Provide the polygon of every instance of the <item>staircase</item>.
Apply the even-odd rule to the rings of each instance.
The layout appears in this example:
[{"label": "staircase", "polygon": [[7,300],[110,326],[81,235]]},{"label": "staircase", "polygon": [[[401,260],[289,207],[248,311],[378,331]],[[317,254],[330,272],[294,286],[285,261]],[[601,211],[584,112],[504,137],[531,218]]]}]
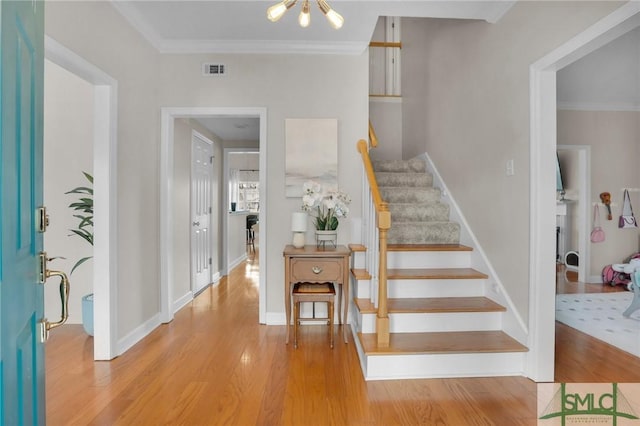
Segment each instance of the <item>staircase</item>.
[{"label": "staircase", "polygon": [[413,159],[408,161],[384,161],[374,162],[374,169],[382,198],[389,204],[393,225],[388,234],[388,244],[455,244],[459,243],[460,225],[449,221],[449,206],[441,202],[441,192],[439,188],[433,187],[433,176],[426,172],[425,162],[419,159]]},{"label": "staircase", "polygon": [[526,348],[503,331],[503,317],[507,308],[487,297],[488,275],[472,268],[472,248],[460,244],[460,225],[449,220],[449,206],[441,201],[440,189],[433,187],[433,176],[426,171],[424,160],[374,162],[373,166],[382,198],[389,203],[392,225],[388,232],[387,276],[390,343],[388,347],[378,347],[376,335],[376,285],[365,265],[366,246],[353,245],[352,275],[354,279],[352,310],[352,327],[357,334],[356,344],[364,375],[367,380],[386,379],[522,375]]}]

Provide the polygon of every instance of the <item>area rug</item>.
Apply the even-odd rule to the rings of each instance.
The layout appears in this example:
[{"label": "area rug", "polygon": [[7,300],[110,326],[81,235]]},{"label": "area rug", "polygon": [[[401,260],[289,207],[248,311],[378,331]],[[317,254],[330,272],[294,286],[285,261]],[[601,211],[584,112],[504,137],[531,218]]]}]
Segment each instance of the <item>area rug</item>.
[{"label": "area rug", "polygon": [[568,294],[556,295],[556,320],[636,356],[640,356],[640,309],[627,318],[621,315],[631,303],[633,296],[632,292],[615,292],[611,293]]}]

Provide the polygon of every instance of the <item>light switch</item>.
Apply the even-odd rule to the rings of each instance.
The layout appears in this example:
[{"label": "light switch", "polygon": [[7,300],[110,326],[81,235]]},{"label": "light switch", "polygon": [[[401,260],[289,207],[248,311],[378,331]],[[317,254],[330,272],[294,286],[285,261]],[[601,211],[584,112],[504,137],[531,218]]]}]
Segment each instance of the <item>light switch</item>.
[{"label": "light switch", "polygon": [[514,161],[513,159],[509,159],[506,163],[506,175],[508,176],[512,176],[515,174],[514,165]]}]

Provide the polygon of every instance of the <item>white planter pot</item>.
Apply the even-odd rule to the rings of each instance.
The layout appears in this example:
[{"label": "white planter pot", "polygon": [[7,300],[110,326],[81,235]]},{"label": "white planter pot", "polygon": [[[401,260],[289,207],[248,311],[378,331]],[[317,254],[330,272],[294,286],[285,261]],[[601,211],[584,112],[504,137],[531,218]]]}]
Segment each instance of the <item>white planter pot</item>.
[{"label": "white planter pot", "polygon": [[94,333],[94,305],[93,300],[94,294],[92,293],[85,296],[81,298],[82,314],[82,320],[84,331],[92,337]]},{"label": "white planter pot", "polygon": [[315,230],[316,239],[316,243],[317,247],[326,247],[327,242],[335,247],[336,247],[337,243],[337,230]]}]

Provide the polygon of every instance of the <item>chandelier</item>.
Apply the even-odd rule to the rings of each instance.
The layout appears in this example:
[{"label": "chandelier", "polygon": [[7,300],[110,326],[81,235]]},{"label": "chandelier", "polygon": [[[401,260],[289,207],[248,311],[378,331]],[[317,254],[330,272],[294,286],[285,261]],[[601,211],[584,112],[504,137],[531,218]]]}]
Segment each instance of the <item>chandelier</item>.
[{"label": "chandelier", "polygon": [[[325,16],[333,28],[340,29],[344,22],[344,18],[332,9],[325,0],[316,0],[319,8]],[[267,9],[267,17],[270,21],[275,22],[281,18],[287,10],[291,8],[296,4],[297,0],[282,0],[282,1],[272,6]],[[309,26],[310,22],[310,11],[309,0],[303,0],[302,9],[298,18],[299,25],[305,28]]]}]

